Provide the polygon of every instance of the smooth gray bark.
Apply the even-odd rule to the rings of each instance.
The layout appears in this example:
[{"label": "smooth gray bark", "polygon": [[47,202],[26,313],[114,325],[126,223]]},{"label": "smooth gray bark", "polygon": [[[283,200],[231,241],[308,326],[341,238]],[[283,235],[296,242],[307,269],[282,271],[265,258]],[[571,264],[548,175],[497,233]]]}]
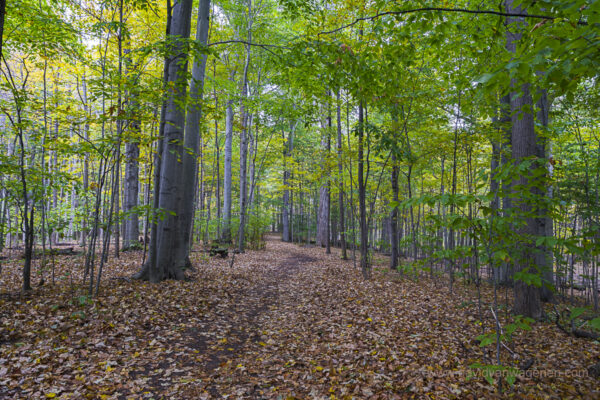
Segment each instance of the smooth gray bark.
[{"label": "smooth gray bark", "polygon": [[176,257],[179,253],[179,236],[177,232],[180,225],[179,206],[182,194],[180,177],[181,173],[182,142],[184,137],[185,109],[181,106],[184,102],[186,95],[188,83],[184,76],[187,69],[188,47],[183,39],[189,38],[192,7],[192,0],[180,0],[173,7],[169,37],[169,55],[171,56],[166,75],[167,87],[173,87],[168,92],[164,117],[164,132],[159,183],[158,206],[162,214],[157,226],[155,246],[155,258],[150,260],[149,281],[156,282],[166,279],[184,279],[182,265],[178,265]]},{"label": "smooth gray bark", "polygon": [[[194,217],[194,198],[198,180],[197,161],[200,150],[200,139],[201,99],[202,101],[207,56],[204,52],[196,56],[192,69],[192,80],[190,86],[189,102],[187,112],[185,127],[184,151],[182,157],[182,195],[180,211],[179,244],[177,259],[177,263],[182,266],[190,266],[189,255],[191,234]],[[210,0],[200,0],[198,15],[196,35],[196,42],[203,46],[207,45],[210,20]]]}]

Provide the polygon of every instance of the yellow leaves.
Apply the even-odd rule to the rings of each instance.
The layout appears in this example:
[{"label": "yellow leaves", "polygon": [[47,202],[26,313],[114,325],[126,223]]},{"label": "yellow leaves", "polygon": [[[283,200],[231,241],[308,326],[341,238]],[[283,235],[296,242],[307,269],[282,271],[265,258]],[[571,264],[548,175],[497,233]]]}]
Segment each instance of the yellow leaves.
[{"label": "yellow leaves", "polygon": [[50,393],[46,393],[45,396],[47,398],[54,398],[58,395],[57,394],[53,392],[48,392]]},{"label": "yellow leaves", "polygon": [[223,338],[218,341],[220,344],[226,344],[228,342],[227,338]]},{"label": "yellow leaves", "polygon": [[257,344],[259,344],[259,345],[264,347],[267,346],[267,344],[261,341]]},{"label": "yellow leaves", "polygon": [[373,321],[372,318],[368,317],[367,320],[368,322],[372,322]]}]

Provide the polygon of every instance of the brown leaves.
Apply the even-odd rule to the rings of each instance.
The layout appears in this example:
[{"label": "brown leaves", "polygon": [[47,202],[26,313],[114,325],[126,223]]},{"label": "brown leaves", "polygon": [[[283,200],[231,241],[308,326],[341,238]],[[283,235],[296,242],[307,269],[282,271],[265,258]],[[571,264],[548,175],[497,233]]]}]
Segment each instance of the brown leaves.
[{"label": "brown leaves", "polygon": [[[384,399],[419,398],[484,398],[503,397],[479,375],[467,380],[470,364],[492,359],[493,355],[475,342],[483,326],[492,329],[492,316],[486,313],[481,321],[470,287],[458,287],[460,294],[451,297],[442,284],[428,281],[414,282],[378,272],[373,280],[365,282],[350,262],[341,262],[338,255],[325,256],[320,248],[303,248],[270,240],[266,250],[237,255],[233,269],[225,259],[193,259],[198,269],[191,282],[164,282],[158,285],[110,279],[136,270],[140,254],[128,253],[119,260],[111,260],[100,299],[80,301],[79,289],[71,291],[68,278],[38,290],[30,299],[1,298],[0,397],[16,398],[96,398],[314,398],[361,398]],[[550,324],[536,324],[532,332],[516,334],[511,345],[516,355],[505,354],[503,364],[516,366],[532,358],[536,361],[526,374],[518,375],[515,387],[506,394],[521,398],[598,396],[597,381],[588,376],[576,377],[565,372],[583,370],[600,360],[599,348],[589,341],[565,336]],[[74,260],[60,259],[58,276],[68,269],[78,282],[81,267]],[[20,272],[13,266],[4,280],[11,283],[11,274]],[[489,293],[484,292],[484,301],[489,302]],[[559,371],[550,377],[547,371]]]}]

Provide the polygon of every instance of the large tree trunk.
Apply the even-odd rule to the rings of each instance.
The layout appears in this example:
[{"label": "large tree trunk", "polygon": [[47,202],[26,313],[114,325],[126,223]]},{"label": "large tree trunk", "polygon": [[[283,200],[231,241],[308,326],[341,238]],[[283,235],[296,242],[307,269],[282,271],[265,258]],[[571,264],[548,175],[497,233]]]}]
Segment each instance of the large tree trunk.
[{"label": "large tree trunk", "polygon": [[[540,224],[540,219],[530,215],[536,208],[536,199],[540,199],[543,193],[537,186],[536,178],[531,170],[524,172],[514,184],[523,188],[530,188],[530,193],[523,193],[513,192],[513,207],[518,208],[524,220],[516,227],[517,233],[522,236],[518,254],[515,254],[515,273],[521,273],[538,274],[537,267],[535,263],[538,251],[535,247],[535,237],[545,225]],[[538,147],[537,138],[534,127],[533,105],[529,83],[521,83],[513,80],[512,84],[514,91],[511,95],[510,103],[511,107],[512,133],[511,141],[512,147],[512,157],[518,164],[528,158],[538,156]],[[514,287],[514,313],[534,318],[540,318],[542,313],[540,294],[540,288],[521,279],[516,279]],[[507,33],[507,49],[511,52],[516,53],[516,42],[521,39],[519,21],[510,18]],[[514,0],[506,0],[507,12],[519,12],[523,10],[512,6]],[[533,163],[532,170],[537,166]]]},{"label": "large tree trunk", "polygon": [[[177,259],[178,264],[186,267],[190,267],[189,255],[191,234],[194,217],[194,199],[198,178],[197,160],[200,149],[200,134],[201,102],[203,94],[206,60],[206,54],[197,54],[192,69],[192,81],[190,85],[190,100],[188,105],[185,129],[184,149],[182,159],[182,196],[180,209],[179,244]],[[196,34],[196,42],[203,46],[207,45],[210,20],[210,0],[200,0]]]},{"label": "large tree trunk", "polygon": [[172,88],[167,93],[167,100],[163,110],[164,118],[161,152],[157,160],[158,177],[155,190],[155,204],[162,212],[161,218],[153,229],[155,233],[152,238],[148,262],[136,276],[156,282],[166,279],[184,279],[183,265],[179,264],[177,258],[179,251],[179,240],[178,230],[180,226],[179,215],[182,190],[181,168],[182,144],[184,137],[185,111],[184,106],[188,83],[184,77],[187,69],[188,47],[177,38],[188,38],[190,31],[192,0],[181,0],[173,7],[168,34],[169,54],[165,60],[165,72],[166,87]]}]

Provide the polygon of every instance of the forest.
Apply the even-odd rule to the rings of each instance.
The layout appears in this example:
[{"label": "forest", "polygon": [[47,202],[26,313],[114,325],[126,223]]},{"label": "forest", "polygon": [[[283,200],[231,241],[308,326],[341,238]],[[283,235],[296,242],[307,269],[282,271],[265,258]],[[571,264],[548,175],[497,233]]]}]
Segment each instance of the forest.
[{"label": "forest", "polygon": [[0,399],[355,399],[600,398],[600,0],[512,0],[471,2],[462,0],[0,0]]}]

